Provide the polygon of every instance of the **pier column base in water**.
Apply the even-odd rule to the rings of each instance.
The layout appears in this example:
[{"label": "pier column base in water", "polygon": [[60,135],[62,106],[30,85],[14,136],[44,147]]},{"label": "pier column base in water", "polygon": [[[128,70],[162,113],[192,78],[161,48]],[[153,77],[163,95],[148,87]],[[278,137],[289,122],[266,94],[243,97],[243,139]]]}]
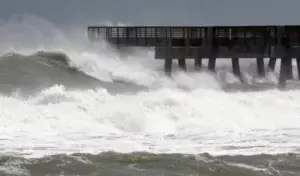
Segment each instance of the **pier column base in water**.
[{"label": "pier column base in water", "polygon": [[202,58],[200,57],[198,58],[196,58],[194,59],[195,69],[196,70],[198,71],[201,70],[202,66]]},{"label": "pier column base in water", "polygon": [[215,72],[216,60],[216,58],[215,57],[211,57],[210,59],[209,57],[208,65],[208,69],[213,72]]},{"label": "pier column base in water", "polygon": [[290,58],[281,58],[280,74],[279,77],[279,88],[285,88],[286,86],[286,81],[290,79],[292,79],[293,75],[292,74],[292,61],[291,63],[292,59]]},{"label": "pier column base in water", "polygon": [[292,63],[292,58],[286,58],[288,65],[288,70],[287,79],[292,80],[293,80],[293,76]]},{"label": "pier column base in water", "polygon": [[165,58],[164,69],[165,73],[167,76],[171,76],[172,66],[172,58]]},{"label": "pier column base in water", "polygon": [[186,69],[186,59],[184,58],[179,58],[178,61],[178,63],[180,70],[185,71],[186,71],[187,67]]},{"label": "pier column base in water", "polygon": [[257,63],[257,67],[258,75],[261,77],[265,77],[265,72],[264,59],[262,58],[258,58],[256,59]]},{"label": "pier column base in water", "polygon": [[239,58],[233,58],[231,59],[232,61],[232,70],[234,75],[239,78],[242,83],[243,81],[241,75],[240,67],[239,62]]},{"label": "pier column base in water", "polygon": [[298,80],[300,80],[300,58],[296,58],[297,68]]},{"label": "pier column base in water", "polygon": [[276,63],[276,59],[278,58],[270,58],[269,60],[268,67],[268,71],[274,72]]}]

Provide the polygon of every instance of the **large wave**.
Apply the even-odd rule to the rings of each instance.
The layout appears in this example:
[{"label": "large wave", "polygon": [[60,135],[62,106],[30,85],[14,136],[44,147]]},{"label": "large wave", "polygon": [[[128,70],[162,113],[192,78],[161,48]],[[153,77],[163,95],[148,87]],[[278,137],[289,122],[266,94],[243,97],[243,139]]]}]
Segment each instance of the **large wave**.
[{"label": "large wave", "polygon": [[[180,72],[176,65],[171,79],[163,75],[163,62],[153,59],[153,51],[145,49],[139,49],[133,54],[125,56],[117,52],[103,40],[96,44],[92,44],[87,40],[86,29],[70,29],[63,32],[47,21],[37,17],[26,16],[16,16],[0,24],[1,77],[0,90],[5,90],[0,98],[0,131],[0,152],[23,154],[27,156],[42,156],[46,154],[83,152],[94,153],[110,150],[121,152],[143,151],[169,153],[175,152],[184,153],[239,154],[274,153],[297,152],[299,148],[300,123],[299,94],[297,90],[289,91],[280,91],[276,89],[259,92],[238,92],[229,93],[223,90],[224,85],[231,85],[235,88],[243,86],[231,73],[231,69],[225,59],[218,62],[216,75],[205,72]],[[261,80],[256,77],[253,61],[244,61],[242,65],[248,86],[262,88],[262,82],[274,87],[275,79],[278,73],[270,73],[266,79]],[[18,96],[18,90],[31,92],[35,93],[26,98]],[[131,94],[122,94],[123,90],[128,90]],[[10,91],[16,93],[12,96],[6,93]],[[193,64],[188,64],[191,70]]]},{"label": "large wave", "polygon": [[[199,73],[193,71],[193,66],[191,59],[188,64],[189,68],[189,73],[180,72],[174,60],[174,71],[172,79],[165,77],[163,71],[163,64],[162,60],[154,60],[154,53],[152,49],[135,48],[131,55],[125,55],[116,51],[113,47],[109,45],[103,40],[96,43],[92,43],[88,40],[86,27],[61,30],[46,20],[34,16],[26,15],[15,15],[8,20],[0,22],[0,53],[4,55],[0,61],[3,68],[2,74],[3,80],[12,80],[3,86],[14,91],[16,89],[22,90],[26,84],[29,85],[45,88],[54,84],[64,85],[70,87],[70,81],[74,87],[97,87],[99,82],[128,84],[150,88],[177,87],[193,89],[197,88],[245,90],[253,90],[269,88],[276,88],[277,73],[269,73],[267,78],[262,80],[257,78],[257,75],[254,60],[243,60],[241,67],[242,67],[243,75],[247,84],[240,84],[239,80],[234,77],[232,73],[230,63],[228,59],[217,60],[217,74],[211,74],[205,70]],[[98,80],[98,84],[92,81],[91,77]],[[86,76],[84,80],[81,75],[89,75],[90,77]],[[70,71],[77,70],[76,74]],[[9,53],[13,53],[13,55],[6,56]],[[58,61],[61,65],[53,63]],[[114,89],[110,85],[109,90]],[[203,65],[207,65],[206,61]],[[22,80],[21,84],[18,80]],[[257,84],[263,82],[265,84]]]}]

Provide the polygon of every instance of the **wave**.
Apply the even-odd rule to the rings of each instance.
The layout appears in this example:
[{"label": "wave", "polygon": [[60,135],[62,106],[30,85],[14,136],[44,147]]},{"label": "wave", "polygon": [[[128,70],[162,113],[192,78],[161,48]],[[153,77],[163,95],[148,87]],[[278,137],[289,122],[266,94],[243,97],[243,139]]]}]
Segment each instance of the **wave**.
[{"label": "wave", "polygon": [[[71,58],[64,52],[43,51],[39,51],[29,55],[24,55],[17,53],[8,53],[0,57],[0,80],[1,78],[0,87],[0,93],[8,95],[17,92],[21,95],[26,95],[35,94],[47,88],[57,85],[61,85],[68,89],[95,89],[101,87],[107,89],[110,93],[131,92],[135,92],[139,90],[145,90],[159,88],[163,88],[169,80],[169,85],[173,83],[173,87],[182,88],[191,88],[194,80],[198,78],[207,79],[211,78],[214,79],[212,74],[208,73],[191,73],[189,76],[184,73],[178,73],[175,76],[175,81],[168,78],[158,79],[149,84],[140,84],[131,80],[126,80],[126,77],[117,78],[119,76],[110,75],[109,80],[103,79],[88,72],[85,72],[91,63],[92,62],[83,63],[83,65],[77,66],[73,63]],[[268,86],[263,87],[263,84],[257,85],[248,85],[238,84],[227,84],[221,88],[224,90],[230,91],[239,90],[254,90],[266,88],[271,88],[271,84],[264,84]],[[217,77],[215,84],[216,87],[220,86],[217,81]],[[219,73],[219,75],[226,74],[223,70],[223,73]],[[156,73],[162,75],[162,71]],[[194,78],[188,77],[194,74]],[[190,84],[189,81],[193,81]],[[79,67],[84,67],[83,69]],[[155,86],[156,84],[160,86]]]},{"label": "wave", "polygon": [[46,52],[40,51],[29,55],[24,55],[16,53],[12,53],[6,54],[0,58],[0,91],[2,94],[9,95],[16,92],[20,95],[30,95],[35,94],[47,88],[57,85],[61,85],[68,89],[79,89],[83,90],[88,89],[95,89],[101,87],[106,89],[113,93],[122,90],[128,91],[142,88],[142,86],[135,85],[130,85],[124,82],[119,81],[109,82],[104,82],[81,71],[77,68],[69,64],[71,60],[65,53],[59,52]]},{"label": "wave", "polygon": [[[232,75],[228,60],[224,59],[217,63],[217,74],[206,72],[181,72],[175,65],[172,78],[164,77],[162,61],[153,59],[153,51],[146,49],[138,49],[132,54],[124,56],[117,52],[104,41],[92,44],[87,40],[86,29],[71,29],[67,31],[62,31],[47,21],[36,17],[28,16],[23,16],[19,18],[13,18],[6,22],[1,22],[0,29],[0,51],[2,55],[0,62],[1,69],[0,96],[0,150],[3,155],[12,153],[27,157],[83,152],[93,154],[110,150],[123,153],[136,151],[158,153],[206,153],[220,155],[253,155],[263,153],[269,154],[286,153],[290,152],[299,153],[299,90],[280,91],[275,88],[277,73],[269,73],[267,78],[261,80],[256,77],[254,61],[244,61],[241,65],[248,84],[244,85]],[[267,91],[245,92],[239,90],[261,90],[268,86]],[[20,91],[29,96],[25,98],[18,95]],[[190,71],[193,67],[189,60],[187,64]],[[233,89],[233,93],[227,92]],[[13,96],[8,92],[14,92]]]},{"label": "wave", "polygon": [[[0,88],[0,92],[5,93],[13,92],[17,91],[26,93],[37,92],[54,85],[62,85],[68,88],[95,88],[102,87],[111,92],[135,92],[141,90],[155,90],[159,88],[181,88],[187,90],[192,90],[200,88],[232,92],[241,91],[256,91],[276,89],[278,76],[279,64],[276,65],[276,72],[269,72],[266,78],[257,78],[255,60],[242,60],[241,65],[242,73],[245,79],[245,83],[241,83],[232,73],[231,62],[227,59],[218,60],[216,74],[213,74],[204,69],[201,73],[193,71],[193,65],[189,59],[188,64],[188,73],[181,72],[175,62],[173,75],[171,79],[165,76],[163,70],[163,61],[154,59],[154,51],[150,49],[136,48],[131,50],[131,54],[122,54],[118,52],[111,46],[103,40],[96,43],[92,43],[88,40],[86,28],[75,28],[62,30],[46,20],[30,15],[16,15],[7,21],[2,21],[0,27],[0,53],[2,53],[1,65],[3,69],[1,74],[4,81]],[[292,82],[288,88],[293,89],[299,87],[298,83]],[[207,67],[207,60],[202,64]],[[10,56],[6,53],[15,53]]]},{"label": "wave", "polygon": [[[7,95],[17,92],[21,95],[28,95],[35,94],[47,88],[57,85],[61,85],[68,89],[90,89],[94,90],[100,87],[105,89],[112,93],[118,93],[133,92],[149,90],[155,90],[161,88],[180,88],[186,90],[191,90],[199,88],[205,88],[225,91],[229,92],[244,91],[252,91],[276,89],[276,81],[272,80],[253,79],[252,82],[249,78],[246,84],[241,83],[230,72],[229,66],[221,68],[215,74],[205,70],[201,72],[193,72],[185,73],[175,69],[172,79],[165,76],[161,66],[157,68],[145,68],[145,64],[137,63],[136,57],[123,60],[108,60],[99,59],[99,56],[94,54],[83,54],[81,61],[75,61],[65,53],[61,51],[38,51],[27,55],[19,53],[6,53],[0,57],[0,67],[1,65],[0,77],[1,81],[0,86],[0,93]],[[117,66],[108,65],[107,69],[99,65],[104,63],[114,62]],[[130,72],[130,64],[132,63],[139,73]],[[125,66],[125,70],[118,74],[118,69],[124,69]],[[143,68],[147,72],[140,75]],[[98,57],[96,61],[94,56]],[[250,76],[246,74],[244,76]]]},{"label": "wave", "polygon": [[[276,88],[276,81],[277,73],[269,73],[267,78],[263,79],[256,78],[256,69],[253,60],[242,63],[241,67],[247,84],[241,84],[239,80],[233,76],[231,72],[230,61],[225,58],[217,63],[217,71],[216,75],[210,73],[205,70],[200,73],[190,71],[187,73],[180,72],[175,65],[172,79],[165,77],[163,71],[163,61],[159,60],[154,60],[154,52],[150,49],[144,49],[138,48],[134,49],[132,54],[126,55],[122,55],[116,51],[113,47],[108,45],[104,40],[97,43],[92,43],[88,40],[86,28],[65,29],[65,31],[61,30],[47,20],[29,15],[16,15],[7,21],[2,21],[0,27],[0,52],[3,56],[1,60],[3,69],[2,76],[5,80],[0,91],[5,92],[18,90],[24,92],[33,91],[34,86],[39,89],[49,87],[55,84],[70,87],[74,87],[93,88],[103,86],[109,90],[117,91],[133,89],[141,90],[163,88],[167,87],[188,89],[206,88],[218,90],[235,91],[245,91],[271,89]],[[110,84],[121,83],[130,87],[114,88],[116,87]],[[192,64],[190,60],[188,65],[192,71]],[[8,57],[7,53],[16,53]],[[58,62],[63,65],[56,64],[55,66],[53,62]],[[7,69],[9,66],[11,70]]]}]

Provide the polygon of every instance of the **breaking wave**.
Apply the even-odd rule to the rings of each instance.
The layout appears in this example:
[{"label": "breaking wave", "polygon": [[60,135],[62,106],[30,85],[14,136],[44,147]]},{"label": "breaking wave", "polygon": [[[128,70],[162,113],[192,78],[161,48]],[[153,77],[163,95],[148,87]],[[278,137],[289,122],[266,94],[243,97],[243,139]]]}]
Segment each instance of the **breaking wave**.
[{"label": "breaking wave", "polygon": [[[21,168],[28,172],[45,174],[31,167],[46,167],[51,169],[52,164],[60,163],[56,158],[73,161],[74,157],[64,154],[86,153],[90,161],[100,156],[99,162],[114,162],[119,156],[128,157],[119,153],[144,152],[163,154],[169,154],[173,157],[172,153],[194,154],[207,153],[214,156],[228,155],[243,155],[251,161],[251,155],[258,157],[261,153],[273,155],[266,157],[273,162],[272,156],[292,152],[296,157],[300,147],[300,95],[297,89],[279,91],[276,87],[278,73],[269,73],[265,79],[257,78],[254,61],[243,60],[241,67],[247,84],[242,84],[232,74],[228,60],[224,59],[217,63],[217,74],[212,74],[207,71],[195,72],[190,60],[188,64],[188,72],[180,72],[175,64],[172,78],[166,77],[163,72],[163,61],[153,59],[153,50],[138,48],[126,54],[121,54],[103,40],[93,44],[88,41],[85,29],[77,28],[61,30],[46,20],[34,16],[24,15],[17,15],[6,21],[0,21],[0,108],[0,152],[2,156],[0,160],[0,173],[9,170],[9,161],[17,162],[22,160]],[[270,167],[263,168],[260,164],[250,164],[244,161],[239,165],[230,165],[222,161],[210,165],[201,172],[197,172],[198,162],[193,162],[189,165],[182,165],[183,156],[175,155],[172,161],[149,154],[142,154],[153,159],[139,165],[134,162],[118,160],[121,164],[115,167],[121,167],[125,162],[128,166],[143,170],[154,161],[165,167],[172,167],[162,164],[174,161],[176,166],[190,168],[192,173],[214,173],[210,169],[222,170],[229,174],[236,173],[247,175],[249,168],[256,168],[256,175],[272,174],[276,172]],[[100,154],[108,151],[120,152],[108,160]],[[84,164],[82,174],[89,174],[83,170],[90,167],[96,172],[99,168],[93,164],[88,166]],[[148,172],[156,174],[161,167]],[[292,88],[297,87],[297,83],[290,83]],[[55,155],[50,160],[46,155]],[[240,167],[243,169],[233,170]]]}]

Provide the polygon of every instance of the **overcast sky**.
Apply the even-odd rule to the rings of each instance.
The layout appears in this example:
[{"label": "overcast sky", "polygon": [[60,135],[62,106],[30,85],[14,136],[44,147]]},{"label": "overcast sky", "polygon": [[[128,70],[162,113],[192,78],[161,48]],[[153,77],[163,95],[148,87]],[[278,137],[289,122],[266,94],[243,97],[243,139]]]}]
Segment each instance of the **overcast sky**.
[{"label": "overcast sky", "polygon": [[151,24],[156,25],[206,25],[210,24],[214,25],[265,24],[300,24],[300,0],[0,0],[0,19],[6,19],[15,14],[32,14],[61,24],[70,23],[93,24],[107,20],[115,22],[120,22],[141,25]]}]

